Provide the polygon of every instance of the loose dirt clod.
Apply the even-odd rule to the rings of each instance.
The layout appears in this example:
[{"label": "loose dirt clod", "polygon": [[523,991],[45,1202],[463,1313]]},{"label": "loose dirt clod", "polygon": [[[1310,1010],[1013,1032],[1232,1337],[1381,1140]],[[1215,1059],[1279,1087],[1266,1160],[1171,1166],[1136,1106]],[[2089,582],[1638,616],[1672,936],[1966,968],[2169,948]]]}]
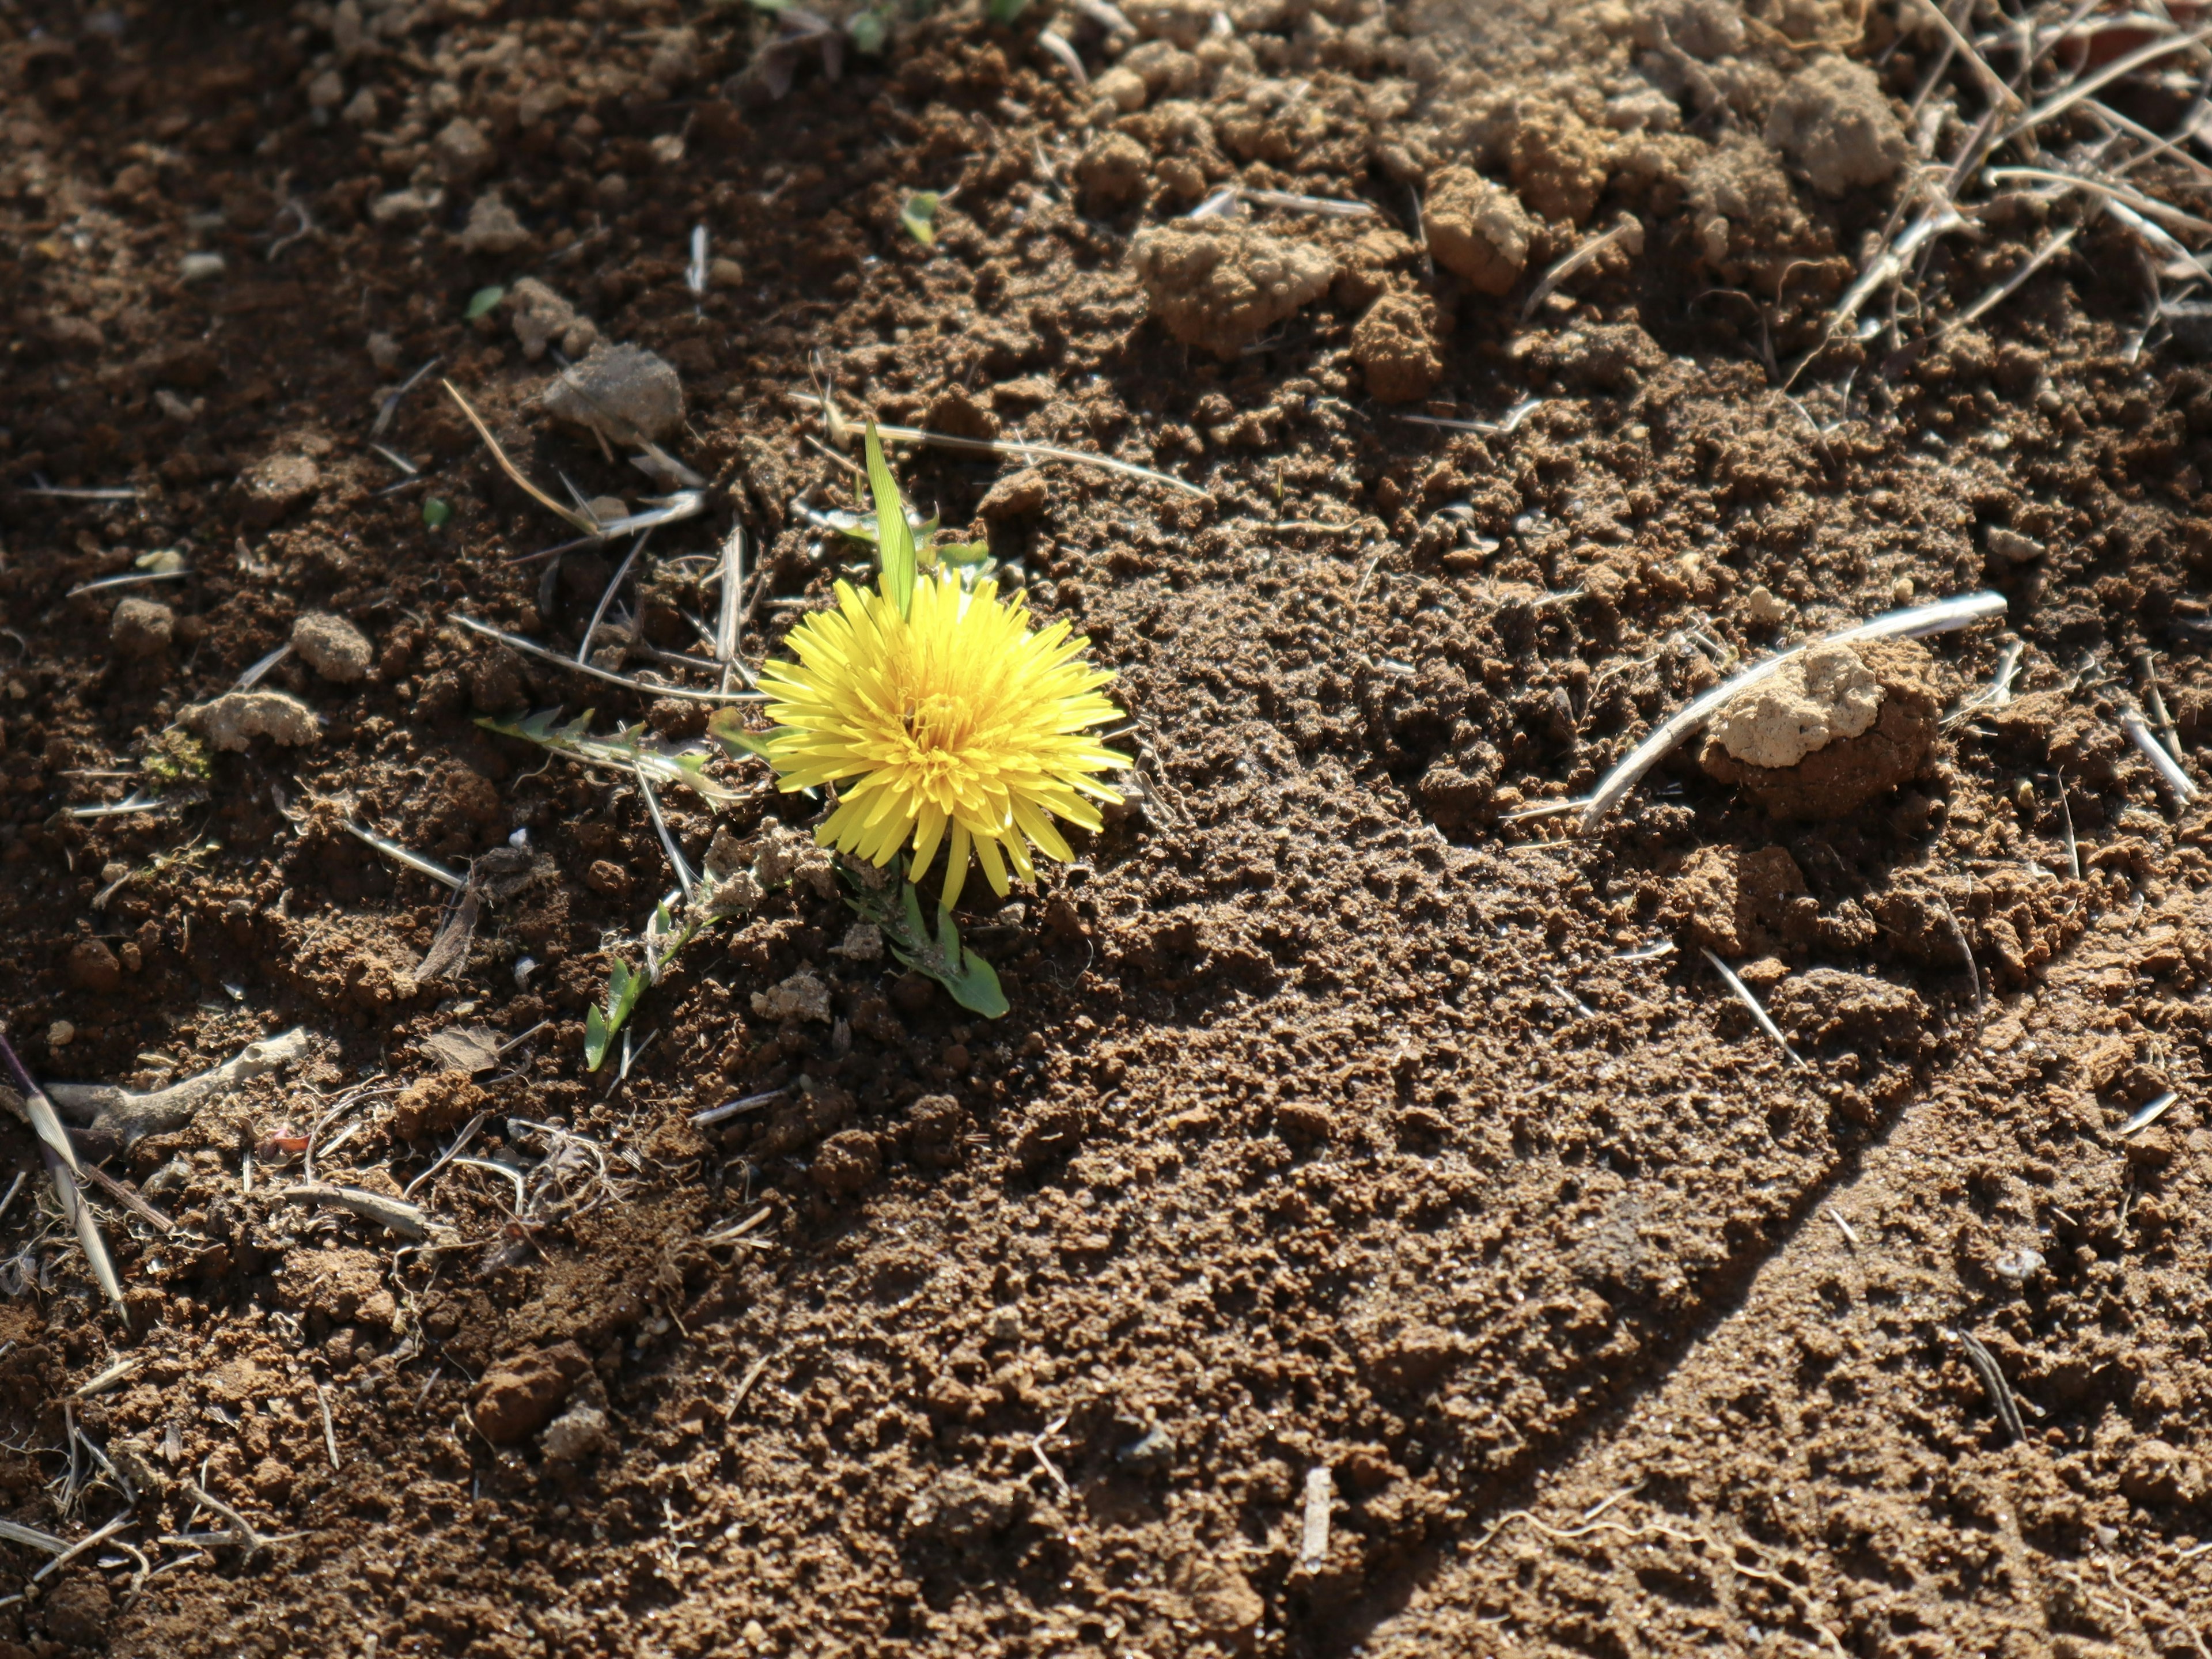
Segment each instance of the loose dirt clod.
[{"label": "loose dirt clod", "polygon": [[1085,149],[1075,163],[1074,173],[1086,204],[1095,210],[1119,209],[1141,194],[1152,166],[1152,155],[1140,143],[1125,133],[1113,131],[1102,135]]},{"label": "loose dirt clod", "polygon": [[827,986],[812,972],[804,969],[766,991],[752,993],[751,1004],[754,1012],[763,1018],[775,1020],[795,1019],[826,1022],[832,1017]]},{"label": "loose dirt clod", "polygon": [[179,722],[218,750],[244,751],[254,737],[265,736],[283,746],[304,746],[319,740],[320,730],[313,711],[298,699],[285,692],[260,690],[228,692],[209,702],[188,706],[178,714]]},{"label": "loose dirt clod", "polygon": [[1911,159],[1911,145],[1875,76],[1870,69],[1839,56],[1820,56],[1792,78],[1775,104],[1765,127],[1766,140],[1784,152],[1822,194],[1838,197],[1851,188],[1884,185]]},{"label": "loose dirt clod", "polygon": [[614,443],[629,443],[666,437],[682,423],[684,410],[684,389],[675,369],[658,355],[633,344],[610,345],[603,342],[549,383],[541,397],[545,410],[557,417],[597,431]]},{"label": "loose dirt clod", "polygon": [[256,526],[270,526],[313,496],[321,487],[321,471],[313,460],[304,455],[286,454],[270,457],[247,471],[240,480],[245,514]]},{"label": "loose dirt clod", "polygon": [[118,656],[142,658],[158,655],[168,647],[174,631],[175,614],[167,604],[136,597],[123,599],[111,617],[110,639]]},{"label": "loose dirt clod", "polygon": [[303,612],[294,623],[290,638],[294,649],[320,677],[338,684],[353,684],[366,678],[374,654],[371,642],[349,620],[329,611]]},{"label": "loose dirt clod", "polygon": [[1706,772],[1719,782],[1744,787],[1765,809],[1778,818],[1809,819],[1844,814],[1915,775],[1928,758],[1937,732],[1938,698],[1928,678],[1933,664],[1924,647],[1908,641],[1817,645],[1717,714],[1700,757]]},{"label": "loose dirt clod", "polygon": [[1327,292],[1336,267],[1328,255],[1308,244],[1284,240],[1245,224],[1209,219],[1197,223],[1157,227],[1140,233],[1131,245],[1130,267],[1147,295],[1151,309],[1174,338],[1226,360],[1273,325],[1285,319]]},{"label": "loose dirt clod", "polygon": [[590,1359],[574,1342],[564,1341],[540,1350],[501,1359],[483,1372],[471,1399],[476,1427],[494,1444],[513,1444],[550,1424],[579,1382],[591,1372]]},{"label": "loose dirt clod", "polygon": [[512,327],[526,359],[534,362],[543,357],[550,347],[557,346],[562,355],[573,360],[583,357],[599,339],[597,325],[580,313],[568,300],[537,277],[525,277],[512,286],[507,299]]},{"label": "loose dirt clod", "polygon": [[1387,404],[1421,400],[1431,393],[1443,372],[1431,307],[1410,295],[1393,295],[1378,300],[1353,328],[1351,355],[1361,368],[1369,394]]},{"label": "loose dirt clod", "polygon": [[1528,259],[1532,240],[1540,228],[1511,191],[1463,167],[1443,169],[1431,183],[1423,213],[1429,248],[1436,260],[1482,294],[1501,297],[1514,286]]},{"label": "loose dirt clod", "polygon": [[468,221],[455,240],[465,252],[483,256],[503,256],[528,246],[532,239],[513,209],[495,191],[479,197],[472,205]]},{"label": "loose dirt clod", "polygon": [[1041,511],[1049,500],[1049,481],[1040,470],[1026,469],[997,480],[977,504],[978,516],[994,520],[1024,518]]},{"label": "loose dirt clod", "polygon": [[1712,721],[1710,738],[1738,761],[1765,769],[1786,769],[1837,738],[1856,736],[1873,723],[1882,698],[1881,687],[1856,651],[1842,644],[1815,647],[1759,686],[1723,708]]}]

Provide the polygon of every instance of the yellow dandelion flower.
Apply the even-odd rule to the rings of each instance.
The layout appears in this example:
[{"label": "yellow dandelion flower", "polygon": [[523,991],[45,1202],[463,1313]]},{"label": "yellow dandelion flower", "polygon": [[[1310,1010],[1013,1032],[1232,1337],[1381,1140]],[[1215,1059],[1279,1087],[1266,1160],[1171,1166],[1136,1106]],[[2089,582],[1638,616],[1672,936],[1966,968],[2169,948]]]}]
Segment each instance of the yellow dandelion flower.
[{"label": "yellow dandelion flower", "polygon": [[838,808],[816,834],[818,842],[885,866],[910,842],[909,879],[918,879],[943,842],[950,848],[941,902],[949,908],[964,884],[971,847],[995,893],[1008,893],[1008,868],[1033,881],[1032,850],[1064,861],[1073,856],[1054,817],[1096,831],[1102,823],[1093,801],[1117,804],[1121,798],[1096,775],[1129,763],[1091,733],[1121,715],[1098,691],[1113,676],[1081,659],[1088,642],[1062,622],[1033,633],[1025,605],[1002,599],[988,580],[968,590],[951,569],[914,574],[904,613],[888,592],[862,592],[840,581],[836,609],[806,615],[787,640],[798,661],[769,663],[760,678],[775,726],[764,747],[784,791],[838,784]]}]

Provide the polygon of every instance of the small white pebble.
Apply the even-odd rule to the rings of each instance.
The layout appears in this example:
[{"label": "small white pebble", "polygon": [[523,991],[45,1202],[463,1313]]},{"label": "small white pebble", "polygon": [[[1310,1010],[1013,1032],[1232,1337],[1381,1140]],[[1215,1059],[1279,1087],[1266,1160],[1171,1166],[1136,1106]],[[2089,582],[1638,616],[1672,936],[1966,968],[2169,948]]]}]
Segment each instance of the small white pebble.
[{"label": "small white pebble", "polygon": [[179,280],[186,283],[194,283],[210,280],[221,275],[227,266],[223,254],[212,252],[198,252],[184,255],[179,264]]},{"label": "small white pebble", "polygon": [[65,1048],[75,1040],[77,1032],[72,1022],[65,1019],[58,1019],[51,1023],[47,1035],[48,1046],[52,1048]]}]

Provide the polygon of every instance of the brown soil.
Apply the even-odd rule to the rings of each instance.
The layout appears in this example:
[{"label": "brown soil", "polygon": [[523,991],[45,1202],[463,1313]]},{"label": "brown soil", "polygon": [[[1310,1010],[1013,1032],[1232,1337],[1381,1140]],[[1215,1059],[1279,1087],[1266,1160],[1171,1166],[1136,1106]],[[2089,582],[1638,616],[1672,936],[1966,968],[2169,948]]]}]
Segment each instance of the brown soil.
[{"label": "brown soil", "polygon": [[[150,1087],[301,1025],[312,1055],[131,1145],[86,1143],[178,1229],[101,1204],[130,1305],[108,1315],[34,1176],[0,1224],[0,1508],[72,1539],[137,1501],[131,1528],[0,1603],[0,1655],[1199,1656],[1459,1653],[2203,1656],[2212,1621],[2205,1010],[2212,933],[2203,810],[2177,810],[2114,723],[2148,647],[2192,757],[2212,740],[2212,676],[2201,661],[2212,381],[2142,326],[2140,245],[2102,216],[1982,322],[1930,345],[1833,349],[1784,397],[1761,364],[1802,354],[1893,204],[1889,125],[1936,49],[1845,0],[1414,8],[1348,0],[1133,5],[1143,45],[1060,17],[1101,97],[1077,91],[1026,17],[915,25],[883,58],[757,46],[767,23],[662,0],[0,9],[1,933],[15,951],[7,1029],[40,1074]],[[463,611],[573,653],[620,552],[518,563],[570,532],[502,477],[435,381],[459,386],[532,477],[636,504],[660,487],[538,402],[550,371],[599,343],[649,348],[682,377],[670,452],[711,480],[708,513],[657,532],[601,642],[664,676],[733,520],[768,578],[744,647],[756,661],[859,552],[807,516],[849,501],[811,392],[890,420],[1108,453],[1203,486],[1209,501],[1095,470],[908,451],[909,495],[980,534],[1121,675],[1133,803],[1037,890],[965,921],[1013,1005],[994,1024],[842,947],[852,916],[803,872],[646,995],[628,1079],[583,1068],[582,1014],[670,872],[639,793],[471,720],[557,704],[694,735],[698,708],[577,678],[451,626]],[[1740,655],[1985,582],[2008,593],[2022,695],[1947,724],[1917,775],[1848,814],[1781,823],[1679,754],[1595,835],[1514,809],[1574,795]],[[452,1230],[421,1247],[280,1194],[326,1101],[366,1083],[317,1177],[396,1193],[484,1113],[468,1152],[415,1192]],[[207,775],[156,811],[70,818],[175,765],[172,727],[313,617]],[[2039,206],[2015,200],[1915,273],[1929,327],[2008,277],[2046,234]],[[1418,193],[1447,171],[1529,247],[1502,300],[1418,239]],[[482,923],[449,979],[422,978],[447,895],[349,835],[346,819],[487,879]],[[736,805],[665,792],[684,849],[810,817],[750,762],[715,764]],[[1364,222],[1267,207],[1224,231],[1139,239],[1225,185],[1370,202]],[[1948,711],[1988,682],[2006,633],[1936,638],[1927,687]],[[1640,227],[1521,321],[1534,274],[1626,213]],[[1802,1059],[1792,1066],[1708,969],[1700,945],[1725,948]],[[1829,66],[1769,124],[1798,67],[1826,49],[1875,65],[1892,109]],[[422,1042],[476,1027],[518,1046],[465,1079]],[[280,1542],[248,1553],[184,1491],[191,1479]],[[690,1113],[805,1079],[807,1088],[700,1133]],[[70,596],[169,549],[188,577]],[[1977,1339],[2019,1402],[2015,1438],[1954,1331]],[[2185,172],[2153,162],[2130,180],[2203,213]],[[1488,419],[1543,398],[1510,432],[1454,432],[1400,413]],[[0,1119],[0,1176],[40,1168],[31,1134]],[[927,248],[899,226],[919,190],[947,191]],[[1783,149],[1850,139],[1817,187]],[[1955,70],[1944,149],[1984,105]],[[684,282],[697,223],[710,232],[708,292]],[[2180,1100],[2136,1136],[2121,1121],[2169,1088]],[[385,394],[437,358],[376,434]]]}]

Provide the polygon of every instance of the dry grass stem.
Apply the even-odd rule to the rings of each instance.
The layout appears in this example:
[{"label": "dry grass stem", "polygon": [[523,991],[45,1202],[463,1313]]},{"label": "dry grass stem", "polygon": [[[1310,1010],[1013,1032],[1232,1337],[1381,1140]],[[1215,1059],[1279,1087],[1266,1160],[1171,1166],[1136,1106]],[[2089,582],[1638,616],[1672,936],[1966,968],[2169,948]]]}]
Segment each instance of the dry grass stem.
[{"label": "dry grass stem", "polygon": [[2196,785],[2151,732],[2141,714],[2131,709],[2123,712],[2118,721],[2126,737],[2153,766],[2181,805],[2192,802],[2198,792]]},{"label": "dry grass stem", "polygon": [[692,1119],[695,1127],[708,1127],[743,1113],[757,1109],[782,1097],[789,1091],[787,1087],[740,1098],[694,1114]]},{"label": "dry grass stem", "polygon": [[2185,34],[2148,43],[2059,91],[2028,112],[1998,137],[1990,148],[1995,149],[2021,136],[2094,94],[2113,82],[2159,58],[2190,48],[2212,36],[2212,24]]},{"label": "dry grass stem", "polygon": [[468,885],[465,877],[349,819],[342,826],[361,841],[400,865],[459,892]]},{"label": "dry grass stem", "polygon": [[1533,315],[1537,307],[1573,275],[1601,256],[1607,249],[1618,244],[1626,246],[1631,253],[1640,252],[1644,240],[1641,222],[1626,214],[1612,228],[1585,240],[1548,269],[1536,284],[1522,305],[1520,314],[1524,321]]},{"label": "dry grass stem", "polygon": [[2048,235],[2028,258],[2002,283],[1992,286],[1974,304],[1944,325],[1934,337],[1940,341],[1958,329],[1972,325],[2014,293],[2045,264],[2069,247],[2079,234],[2079,228],[2069,226]]},{"label": "dry grass stem", "polygon": [[2179,1097],[2178,1091],[2168,1091],[2147,1103],[2124,1123],[2118,1133],[2122,1139],[2131,1136],[2153,1125],[2170,1109]]},{"label": "dry grass stem", "polygon": [[1532,412],[1541,407],[1546,400],[1529,397],[1515,404],[1495,422],[1410,414],[1401,414],[1396,418],[1404,422],[1486,434],[1509,434],[1516,431]]},{"label": "dry grass stem", "polygon": [[331,1469],[335,1473],[342,1468],[337,1449],[333,1419],[330,1406],[327,1390],[323,1383],[317,1382],[314,1386],[319,1406],[327,1458]]},{"label": "dry grass stem", "polygon": [[1309,1470],[1304,1480],[1300,1549],[1297,1566],[1308,1573],[1316,1571],[1326,1560],[1329,1543],[1333,1497],[1333,1473],[1328,1465],[1319,1465]]},{"label": "dry grass stem", "polygon": [[592,642],[615,595],[626,579],[649,538],[649,530],[637,534],[603,591],[578,647],[574,660],[579,665],[589,665]]},{"label": "dry grass stem", "polygon": [[2039,167],[1990,167],[1984,175],[1993,185],[2019,180],[2033,180],[2086,191],[2126,206],[2148,217],[2172,224],[2177,228],[2199,233],[2212,233],[2212,223],[2112,179],[2094,178]]},{"label": "dry grass stem", "polygon": [[1722,976],[1730,990],[1750,1012],[1764,1032],[1773,1041],[1793,1067],[1802,1067],[1805,1063],[1791,1047],[1778,1026],[1751,990],[1719,956],[1709,948],[1700,947],[1707,960]]},{"label": "dry grass stem", "polygon": [[586,536],[595,538],[603,533],[603,526],[589,515],[562,504],[534,484],[513,463],[489,429],[465,398],[448,380],[441,383],[492,453],[496,464],[517,486],[535,501]]},{"label": "dry grass stem", "polygon": [[1960,1343],[1969,1363],[1981,1382],[2008,1436],[2015,1442],[2026,1440],[2026,1432],[2015,1399],[1995,1358],[1981,1342],[1966,1330],[1955,1328],[1950,1333]]},{"label": "dry grass stem", "polygon": [[[1209,491],[1169,475],[1109,457],[1014,440],[975,439],[915,428],[878,423],[877,430],[884,441],[920,443],[968,453],[992,454],[1032,460],[1054,460],[1073,465],[1086,465],[1164,486],[1210,502],[1213,498]],[[832,406],[827,398],[808,393],[791,393],[794,401],[828,411]]]},{"label": "dry grass stem", "polygon": [[[524,653],[647,697],[665,697],[717,703],[733,703],[764,701],[760,693],[710,690],[635,680],[585,663],[574,661],[526,638],[498,629],[458,611],[449,615],[449,621],[480,635],[495,640]],[[701,668],[713,666],[702,660]]]},{"label": "dry grass stem", "polygon": [[403,1189],[402,1199],[410,1199],[415,1191],[429,1181],[469,1144],[491,1115],[487,1110],[477,1112],[444,1152]]},{"label": "dry grass stem", "polygon": [[165,1235],[174,1232],[177,1224],[157,1209],[134,1189],[94,1164],[82,1164],[78,1172],[104,1194],[132,1214],[147,1222]]}]

